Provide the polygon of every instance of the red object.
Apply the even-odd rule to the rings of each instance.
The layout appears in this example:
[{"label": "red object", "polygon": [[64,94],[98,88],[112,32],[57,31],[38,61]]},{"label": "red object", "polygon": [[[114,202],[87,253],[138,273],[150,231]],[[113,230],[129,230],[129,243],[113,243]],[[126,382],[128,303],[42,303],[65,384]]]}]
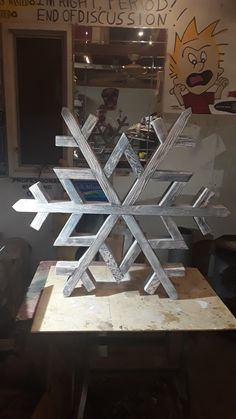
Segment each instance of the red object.
[{"label": "red object", "polygon": [[211,113],[209,107],[210,104],[214,104],[214,92],[203,92],[203,93],[199,95],[195,94],[189,92],[189,93],[183,96],[183,99],[185,108],[187,108],[191,107],[192,111],[192,113],[197,114],[209,114]]},{"label": "red object", "polygon": [[228,93],[228,97],[236,97],[236,91],[231,91],[229,92]]}]

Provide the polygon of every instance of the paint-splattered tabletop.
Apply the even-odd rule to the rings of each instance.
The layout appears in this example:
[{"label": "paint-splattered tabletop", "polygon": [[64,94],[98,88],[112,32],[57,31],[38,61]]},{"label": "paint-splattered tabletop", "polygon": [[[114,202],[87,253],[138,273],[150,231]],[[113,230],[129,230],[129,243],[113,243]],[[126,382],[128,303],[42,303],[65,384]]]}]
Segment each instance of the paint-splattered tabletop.
[{"label": "paint-splattered tabletop", "polygon": [[142,265],[134,265],[129,275],[129,281],[125,281],[119,284],[111,282],[109,271],[103,264],[98,263],[89,268],[98,279],[97,289],[92,293],[88,294],[81,285],[77,286],[70,297],[64,297],[62,292],[67,277],[55,275],[55,266],[51,263],[44,266],[44,270],[40,266],[39,271],[46,273],[46,267],[50,270],[34,316],[32,332],[64,332],[139,331],[176,331],[213,330],[227,330],[236,329],[236,320],[197,269],[193,268],[187,268],[185,277],[172,279],[179,295],[178,300],[172,300],[166,297],[165,293],[159,286],[158,295],[146,295],[142,289],[144,279],[147,275],[147,268]]}]

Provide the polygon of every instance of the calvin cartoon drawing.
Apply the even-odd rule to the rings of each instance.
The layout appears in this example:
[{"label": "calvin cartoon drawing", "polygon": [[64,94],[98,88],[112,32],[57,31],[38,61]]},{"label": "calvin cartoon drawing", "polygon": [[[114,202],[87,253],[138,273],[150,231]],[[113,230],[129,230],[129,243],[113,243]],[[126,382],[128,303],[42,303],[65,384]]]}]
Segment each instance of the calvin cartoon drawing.
[{"label": "calvin cartoon drawing", "polygon": [[173,87],[169,93],[176,96],[178,103],[186,108],[191,107],[193,113],[202,114],[211,113],[208,105],[214,104],[215,100],[221,99],[222,93],[225,88],[228,84],[228,79],[222,76],[224,70],[220,65],[222,61],[221,56],[224,54],[220,52],[219,47],[227,44],[218,44],[215,37],[226,30],[215,32],[216,27],[220,20],[218,20],[210,24],[200,32],[198,32],[195,18],[193,18],[184,31],[182,38],[175,34],[175,44],[173,53],[170,57],[170,77],[173,78]]}]

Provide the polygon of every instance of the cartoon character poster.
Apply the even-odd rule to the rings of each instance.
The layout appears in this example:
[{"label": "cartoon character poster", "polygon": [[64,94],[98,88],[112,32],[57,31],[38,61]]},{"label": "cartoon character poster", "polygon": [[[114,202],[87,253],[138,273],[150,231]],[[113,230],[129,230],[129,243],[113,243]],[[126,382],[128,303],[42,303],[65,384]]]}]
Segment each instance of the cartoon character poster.
[{"label": "cartoon character poster", "polygon": [[210,19],[211,14],[205,9],[206,16],[202,16],[199,8],[194,17],[186,17],[191,15],[190,13],[186,14],[187,7],[180,14],[181,18],[186,13],[181,25],[173,25],[173,35],[170,40],[168,47],[168,59],[166,65],[164,111],[171,112],[177,112],[190,107],[192,110],[193,114],[236,114],[236,82],[232,76],[233,68],[235,72],[235,63],[232,59],[236,52],[232,52],[232,32],[232,28],[222,15],[222,19]]}]

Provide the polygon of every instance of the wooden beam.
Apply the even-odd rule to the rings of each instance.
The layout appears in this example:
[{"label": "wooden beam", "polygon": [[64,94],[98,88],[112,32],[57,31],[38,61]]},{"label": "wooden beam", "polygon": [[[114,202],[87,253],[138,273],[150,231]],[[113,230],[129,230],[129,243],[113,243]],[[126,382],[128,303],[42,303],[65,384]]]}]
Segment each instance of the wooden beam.
[{"label": "wooden beam", "polygon": [[177,216],[212,216],[223,217],[227,216],[229,212],[226,207],[219,205],[213,206],[209,206],[206,208],[195,208],[190,205],[182,205],[170,207],[161,207],[157,205],[135,205],[131,206],[122,204],[112,205],[108,203],[96,203],[96,206],[92,203],[78,204],[68,201],[57,201],[46,204],[38,202],[33,199],[22,199],[13,205],[14,210],[21,212],[63,213],[90,214],[111,214],[119,216],[126,215],[132,215],[136,216],[138,215]]},{"label": "wooden beam", "polygon": [[166,43],[159,43],[157,44],[153,43],[152,45],[140,44],[133,43],[128,45],[123,43],[107,44],[87,44],[76,42],[76,47],[80,53],[84,53],[85,55],[89,54],[97,56],[99,55],[104,56],[127,56],[131,54],[137,54],[141,56],[146,56],[150,57],[153,56],[163,58],[165,58],[166,54]]}]

